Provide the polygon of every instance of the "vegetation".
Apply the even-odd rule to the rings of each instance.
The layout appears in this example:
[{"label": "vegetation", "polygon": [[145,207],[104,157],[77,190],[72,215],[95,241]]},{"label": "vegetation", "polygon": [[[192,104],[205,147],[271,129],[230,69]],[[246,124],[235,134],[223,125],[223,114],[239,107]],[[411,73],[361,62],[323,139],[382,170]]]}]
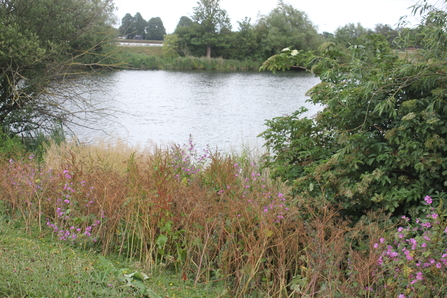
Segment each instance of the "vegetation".
[{"label": "vegetation", "polygon": [[[405,31],[413,32],[418,29],[413,29],[400,27],[395,29],[386,24],[377,24],[373,30],[365,28],[360,24],[349,24],[340,27],[333,33],[325,32],[318,34],[315,26],[305,13],[282,1],[278,1],[278,6],[266,15],[262,15],[253,23],[251,19],[246,18],[238,22],[239,26],[236,31],[232,31],[230,19],[226,11],[220,8],[220,1],[208,0],[197,2],[197,6],[193,8],[194,12],[191,18],[184,16],[180,18],[174,33],[164,36],[164,39],[169,41],[164,48],[167,57],[179,56],[184,57],[192,56],[196,57],[221,58],[232,60],[248,60],[263,61],[272,55],[277,54],[286,46],[300,50],[312,50],[316,51],[321,44],[326,41],[334,42],[341,50],[346,52],[349,46],[357,43],[359,39],[372,34],[383,35],[393,49],[404,45],[396,43],[398,35]],[[131,39],[137,35],[136,22],[137,16],[126,15],[122,20],[120,29],[121,35]],[[138,38],[151,39],[156,37],[151,37],[148,30],[155,29],[146,22],[141,28],[146,27],[146,34],[138,34]],[[165,32],[160,18],[151,18],[153,21],[157,19],[157,27],[160,32]],[[414,41],[415,46],[419,41]]]},{"label": "vegetation", "polygon": [[[18,156],[14,159],[2,159],[0,166],[2,192],[0,196],[2,215],[0,219],[2,259],[0,294],[9,297],[46,292],[69,295],[83,293],[82,297],[123,296],[138,292],[147,297],[159,297],[168,293],[176,293],[191,297],[293,297],[309,296],[379,297],[404,295],[408,297],[441,297],[447,294],[444,284],[447,262],[445,247],[446,236],[444,215],[433,208],[436,200],[425,197],[424,217],[414,223],[405,217],[396,228],[386,214],[370,212],[355,224],[340,218],[338,209],[321,201],[305,201],[290,195],[288,186],[259,171],[259,167],[247,156],[226,155],[205,150],[198,152],[192,142],[183,146],[139,149],[120,144],[77,145],[72,142],[49,146],[40,163],[31,155]],[[39,239],[15,232],[21,224],[30,235],[37,235]],[[407,250],[397,249],[394,236],[406,246]],[[95,251],[108,257],[99,257]],[[52,268],[50,277],[46,268]]]},{"label": "vegetation", "polygon": [[128,13],[122,18],[121,23],[119,30],[121,36],[127,39],[146,40],[163,40],[164,35],[166,34],[166,30],[160,17],[154,17],[146,21],[138,11],[134,16]]},{"label": "vegetation", "polygon": [[149,56],[143,53],[124,53],[120,56],[125,65],[126,68],[166,70],[206,70],[229,71],[238,71],[236,70],[245,71],[254,71],[258,70],[262,63],[257,61],[249,61],[227,60],[220,58],[207,58],[203,57],[199,58],[190,56],[186,57],[177,57],[175,58],[163,56]]},{"label": "vegetation", "polygon": [[300,50],[312,50],[317,48],[324,40],[321,36],[319,36],[315,27],[309,19],[307,14],[294,8],[294,7],[281,1],[278,2],[278,7],[274,9],[266,16],[261,17],[256,24],[256,28],[258,32],[258,37],[260,44],[264,45],[263,51],[263,55],[265,58],[278,53],[283,49],[285,45]]},{"label": "vegetation", "polygon": [[[75,76],[82,74],[81,68],[93,70],[94,68],[111,64],[110,56],[112,52],[109,41],[115,37],[111,21],[113,6],[109,0],[86,0],[82,1],[68,0],[61,1],[57,0],[34,1],[28,0],[11,0],[9,1],[0,1],[0,86],[0,124],[4,132],[20,133],[43,129],[51,129],[55,122],[76,122],[79,115],[87,111],[98,110],[94,103],[89,102],[78,95],[71,79]],[[79,107],[68,112],[66,108],[70,105]]]},{"label": "vegetation", "polygon": [[324,108],[314,119],[300,118],[301,110],[290,116],[276,118],[267,122],[269,129],[262,134],[271,153],[266,158],[266,165],[273,170],[274,175],[292,183],[296,194],[304,199],[319,198],[340,204],[347,215],[360,216],[364,210],[383,210],[392,212],[396,215],[419,215],[422,207],[420,198],[427,194],[446,204],[447,149],[445,145],[446,131],[445,56],[445,12],[431,7],[421,7],[427,14],[425,21],[431,24],[420,28],[424,49],[419,50],[420,56],[410,56],[401,60],[390,48],[384,37],[380,35],[368,35],[359,44],[351,46],[351,55],[349,59],[331,43],[324,44],[318,53],[285,49],[282,54],[274,56],[265,62],[262,69],[277,70],[297,66],[307,69],[318,75],[322,82],[309,91],[312,103],[321,104]]},{"label": "vegetation", "polygon": [[146,35],[146,39],[151,40],[163,40],[165,35],[166,35],[166,31],[164,27],[163,23],[160,17],[154,17],[156,18],[152,18],[148,21],[146,30],[147,34]]},{"label": "vegetation", "polygon": [[[424,47],[412,55],[399,57],[383,34],[366,34],[353,39],[348,53],[332,42],[323,43],[318,51],[311,48],[285,49],[265,62],[261,69],[282,70],[297,66],[319,75],[322,82],[309,91],[312,101],[324,107],[315,118],[301,118],[301,111],[267,121],[269,128],[262,134],[269,150],[260,167],[257,159],[246,153],[238,155],[196,149],[192,140],[188,144],[166,147],[132,148],[125,144],[96,143],[88,145],[63,141],[63,136],[54,133],[57,143],[41,138],[20,138],[13,134],[36,124],[28,119],[43,117],[53,105],[42,97],[56,89],[66,96],[70,90],[54,84],[75,66],[101,67],[110,56],[101,41],[109,37],[107,1],[40,1],[34,6],[24,0],[0,1],[2,42],[11,48],[1,48],[1,111],[5,111],[0,138],[0,274],[0,296],[12,297],[47,295],[51,296],[114,297],[129,296],[158,297],[181,294],[190,297],[441,297],[447,296],[445,281],[447,277],[446,150],[446,13],[423,1],[413,9],[423,16],[423,23],[416,30],[404,30],[392,40],[398,48],[416,44]],[[241,69],[245,62],[211,58],[179,57],[167,51],[165,56],[130,55],[129,63],[139,68],[186,69]],[[42,31],[37,33],[37,18],[48,3],[56,14],[61,5],[76,8],[80,2],[88,8],[66,25],[68,32],[48,29],[53,20],[45,15]],[[239,33],[225,32],[225,38],[240,41],[240,46],[261,58],[267,48],[257,52],[254,46],[258,40],[273,40],[270,30],[260,34],[262,26],[243,20]],[[184,42],[195,38],[191,27],[200,25],[183,19],[182,25],[169,41],[169,48],[182,52],[205,50],[205,44]],[[288,13],[301,25],[313,32],[304,14],[281,2],[270,18],[280,39],[283,26],[277,14]],[[239,54],[216,44],[213,53]],[[319,41],[311,33],[302,40]],[[92,19],[93,11],[103,17]],[[64,117],[48,117],[64,121]]]},{"label": "vegetation", "polygon": [[140,295],[153,298],[162,297],[215,297],[226,290],[222,288],[212,288],[202,285],[193,286],[191,281],[178,282],[178,275],[168,271],[159,271],[152,274],[146,274],[144,269],[138,262],[129,262],[124,259],[113,256],[103,257],[92,249],[87,250],[62,243],[49,235],[43,235],[34,231],[31,236],[24,232],[17,220],[12,224],[4,221],[3,205],[1,206],[2,218],[0,222],[0,260],[2,264],[0,271],[2,278],[0,282],[0,296],[5,297],[22,297],[26,296],[39,297],[135,297]]},{"label": "vegetation", "polygon": [[225,33],[231,30],[231,23],[226,11],[220,8],[220,0],[200,0],[197,2],[198,6],[194,8],[194,13],[192,17],[193,21],[199,26],[192,26],[192,28],[198,29],[198,38],[192,41],[194,44],[199,46],[204,45],[206,48],[206,57],[211,59],[211,47],[217,45],[226,46],[225,41],[222,37],[223,37]]}]

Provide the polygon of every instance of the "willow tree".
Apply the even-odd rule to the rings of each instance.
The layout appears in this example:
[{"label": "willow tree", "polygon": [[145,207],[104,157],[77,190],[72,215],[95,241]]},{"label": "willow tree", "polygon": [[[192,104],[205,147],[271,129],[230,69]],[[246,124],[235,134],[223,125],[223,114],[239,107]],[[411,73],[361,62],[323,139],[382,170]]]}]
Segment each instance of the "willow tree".
[{"label": "willow tree", "polygon": [[278,6],[271,11],[268,15],[262,16],[257,22],[255,29],[259,39],[259,43],[263,50],[266,57],[279,53],[284,47],[291,47],[298,50],[312,50],[317,48],[323,42],[323,38],[318,33],[316,28],[311,21],[306,13],[297,9],[290,5],[286,4],[282,1],[278,1]]},{"label": "willow tree", "polygon": [[17,133],[49,128],[55,121],[65,123],[75,121],[80,114],[88,110],[100,111],[94,104],[85,100],[70,81],[74,74],[84,73],[86,69],[93,70],[110,64],[110,41],[115,31],[111,26],[114,7],[111,0],[0,0],[0,124],[3,129]]},{"label": "willow tree", "polygon": [[220,0],[201,0],[197,2],[198,6],[193,8],[194,12],[192,19],[200,26],[195,27],[199,33],[199,37],[194,40],[195,45],[201,45],[206,47],[206,57],[211,58],[211,50],[213,46],[220,45],[225,41],[221,38],[224,33],[231,30],[231,23],[226,11],[220,7]]},{"label": "willow tree", "polygon": [[[262,134],[270,151],[265,160],[268,166],[272,168],[274,174],[293,184],[297,197],[309,200],[329,200],[343,206],[346,214],[361,216],[366,210],[379,209],[392,212],[396,215],[408,214],[415,215],[424,207],[423,198],[428,195],[447,204],[447,87],[447,21],[447,13],[422,1],[422,6],[415,6],[415,11],[422,11],[424,19],[420,27],[422,48],[415,54],[411,52],[405,57],[399,56],[390,49],[388,41],[382,35],[370,35],[351,46],[350,62],[345,63],[346,57],[331,43],[324,44],[318,54],[288,49],[266,61],[262,68],[273,70],[287,69],[294,65],[304,68],[321,77],[321,83],[308,91],[312,102],[323,107],[315,118],[302,117],[303,110],[267,121],[268,129]],[[412,40],[404,36],[400,36],[401,40]]]}]

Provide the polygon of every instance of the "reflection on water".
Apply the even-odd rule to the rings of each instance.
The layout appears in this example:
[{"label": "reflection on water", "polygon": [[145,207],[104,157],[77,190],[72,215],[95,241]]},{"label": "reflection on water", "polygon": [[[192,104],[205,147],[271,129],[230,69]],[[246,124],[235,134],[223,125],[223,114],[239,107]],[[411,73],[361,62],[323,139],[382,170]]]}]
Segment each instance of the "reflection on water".
[{"label": "reflection on water", "polygon": [[319,108],[306,102],[305,92],[318,83],[319,79],[305,72],[291,72],[274,74],[265,72],[226,72],[190,71],[186,72],[174,71],[120,71],[109,74],[111,84],[95,87],[109,90],[106,95],[101,92],[92,92],[91,97],[103,101],[105,96],[112,98],[113,108],[122,110],[124,113],[115,114],[115,122],[104,118],[97,123],[96,128],[100,128],[105,132],[77,127],[73,129],[81,141],[88,141],[99,137],[123,139],[133,144],[144,144],[151,141],[161,144],[176,143],[185,144],[191,135],[200,148],[208,145],[213,149],[217,147],[221,149],[238,148],[243,144],[262,144],[262,140],[255,141],[257,135],[265,130],[264,121],[279,116],[289,114],[303,106],[309,109],[308,115],[314,115]]}]

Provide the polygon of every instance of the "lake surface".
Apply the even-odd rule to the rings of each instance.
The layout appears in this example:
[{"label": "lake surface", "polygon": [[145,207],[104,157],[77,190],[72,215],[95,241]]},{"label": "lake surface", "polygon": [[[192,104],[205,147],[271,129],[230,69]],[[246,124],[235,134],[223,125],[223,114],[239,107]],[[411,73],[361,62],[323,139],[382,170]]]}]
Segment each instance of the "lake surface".
[{"label": "lake surface", "polygon": [[72,127],[79,140],[87,142],[97,138],[120,138],[130,143],[143,145],[152,142],[162,145],[173,143],[186,144],[190,135],[200,148],[209,145],[211,149],[227,150],[240,148],[244,145],[253,146],[262,146],[262,139],[255,137],[266,129],[265,120],[289,114],[303,106],[309,108],[308,117],[317,113],[318,107],[306,102],[305,92],[321,81],[312,75],[304,72],[282,72],[275,74],[267,72],[226,72],[204,71],[119,71],[106,75],[106,82],[98,81],[95,87],[108,92],[89,92],[90,98],[103,101],[110,99],[108,105],[123,112],[114,114],[115,119],[102,118],[96,121],[95,127],[102,130],[91,130],[79,127]]}]

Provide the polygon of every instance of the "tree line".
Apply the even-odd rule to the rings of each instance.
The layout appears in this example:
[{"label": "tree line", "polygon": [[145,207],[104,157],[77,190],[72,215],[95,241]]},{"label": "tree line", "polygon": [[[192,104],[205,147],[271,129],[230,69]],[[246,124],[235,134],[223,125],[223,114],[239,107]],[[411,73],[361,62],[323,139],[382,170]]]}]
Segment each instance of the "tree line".
[{"label": "tree line", "polygon": [[129,12],[123,17],[121,21],[121,25],[119,28],[119,32],[121,36],[127,39],[152,40],[163,40],[166,34],[166,30],[160,17],[154,17],[146,21],[138,11],[133,17]]},{"label": "tree line", "polygon": [[[192,17],[182,16],[172,34],[166,35],[166,31],[160,18],[153,18],[146,22],[138,12],[134,17],[127,13],[122,20],[122,24],[119,30],[121,35],[130,38],[160,40],[164,39],[166,44],[166,51],[172,56],[221,57],[225,59],[246,60],[264,60],[277,53],[286,46],[300,50],[315,50],[323,43],[327,41],[333,42],[344,51],[366,36],[374,34],[383,35],[392,47],[400,47],[395,42],[396,38],[405,30],[415,30],[401,27],[394,28],[388,24],[378,24],[372,29],[365,28],[359,23],[355,24],[350,23],[336,29],[334,33],[328,32],[318,33],[317,28],[309,18],[307,14],[282,1],[267,15],[261,15],[254,23],[249,17],[238,22],[238,27],[234,32],[227,12],[220,7],[220,0],[199,0],[193,10]],[[415,39],[414,46],[418,45]]]}]

